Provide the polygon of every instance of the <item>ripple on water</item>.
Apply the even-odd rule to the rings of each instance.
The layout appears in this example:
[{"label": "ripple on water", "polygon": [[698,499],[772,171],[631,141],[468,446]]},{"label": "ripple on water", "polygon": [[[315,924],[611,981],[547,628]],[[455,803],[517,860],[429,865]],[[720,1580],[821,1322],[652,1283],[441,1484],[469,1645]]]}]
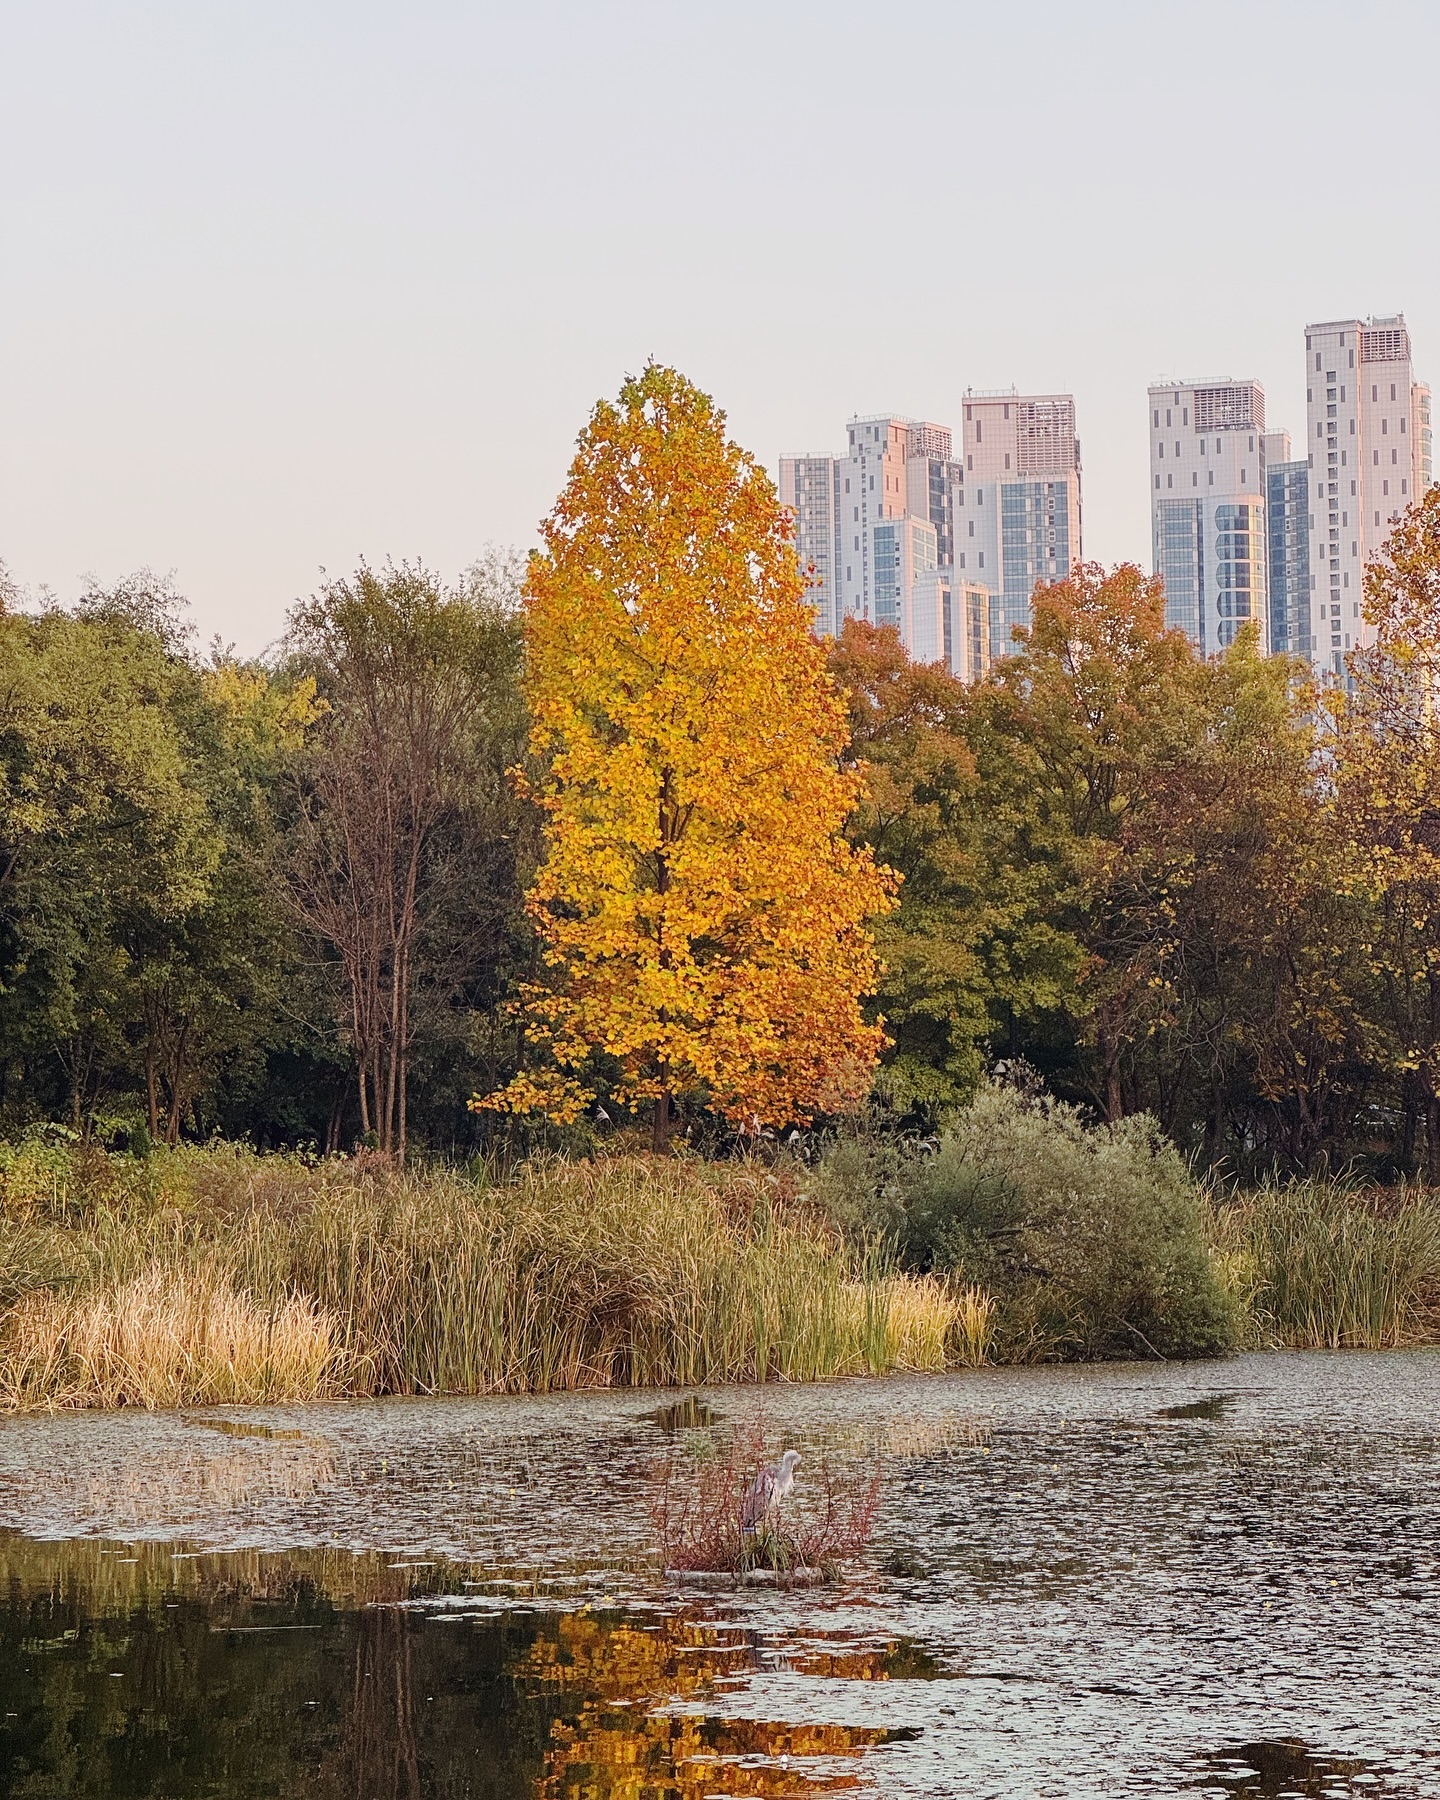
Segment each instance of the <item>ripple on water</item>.
[{"label": "ripple on water", "polygon": [[[138,1606],[135,1583],[155,1597],[140,1633],[200,1631],[186,1651],[220,1694],[246,1696],[268,1670],[301,1717],[328,1708],[330,1737],[294,1740],[300,1768],[310,1751],[332,1771],[352,1696],[395,1683],[388,1657],[406,1652],[427,1694],[415,1699],[413,1719],[377,1700],[352,1728],[367,1745],[405,1727],[404,1755],[440,1756],[447,1732],[490,1765],[500,1753],[481,1729],[510,1731],[531,1759],[497,1763],[493,1793],[633,1792],[618,1785],[627,1755],[687,1792],[818,1792],[821,1780],[900,1795],[1440,1793],[1440,1768],[1427,1754],[1440,1716],[1440,1361],[1433,1354],[1244,1356],[1223,1364],[1041,1369],[681,1395],[619,1393],[472,1401],[362,1403],[191,1414],[10,1420],[0,1424],[0,1525],[36,1537],[126,1540],[50,1546],[73,1561],[12,1585],[9,1642],[45,1643],[36,1664],[99,1656],[74,1692],[99,1741],[136,1676],[99,1668]],[[768,1440],[815,1458],[878,1460],[887,1478],[881,1518],[866,1569],[844,1588],[684,1595],[665,1587],[646,1517],[655,1463],[700,1451],[761,1416]],[[215,1630],[213,1607],[278,1608],[302,1632]],[[802,1729],[858,1734],[811,1753],[792,1734]],[[246,1662],[259,1642],[297,1646],[294,1658]],[[775,1750],[758,1787],[724,1787]],[[312,1677],[298,1646],[330,1647]]]},{"label": "ripple on water", "polygon": [[1292,1738],[1241,1744],[1216,1753],[1207,1760],[1205,1770],[1213,1783],[1200,1791],[1233,1800],[1298,1800],[1303,1796],[1320,1796],[1327,1800],[1341,1800],[1342,1796],[1380,1795],[1402,1791],[1405,1775],[1371,1760],[1331,1754]]}]

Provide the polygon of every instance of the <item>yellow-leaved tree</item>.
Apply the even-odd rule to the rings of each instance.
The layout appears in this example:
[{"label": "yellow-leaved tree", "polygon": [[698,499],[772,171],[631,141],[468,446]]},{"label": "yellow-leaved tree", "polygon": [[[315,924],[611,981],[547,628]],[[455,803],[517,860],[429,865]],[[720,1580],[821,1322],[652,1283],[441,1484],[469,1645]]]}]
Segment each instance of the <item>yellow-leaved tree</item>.
[{"label": "yellow-leaved tree", "polygon": [[650,1106],[656,1147],[663,1148],[682,1097],[750,1130],[845,1107],[864,1097],[885,1036],[861,1009],[878,976],[869,920],[892,906],[895,878],[841,835],[861,792],[861,773],[840,768],[847,732],[845,703],[827,673],[786,513],[765,471],[726,437],[724,413],[678,372],[652,364],[593,412],[525,584],[525,680],[546,852],[526,904],[540,941],[545,975],[524,996],[534,1066],[475,1106],[573,1120],[603,1084],[626,1107]]},{"label": "yellow-leaved tree", "polygon": [[1365,618],[1375,629],[1374,642],[1348,657],[1350,683],[1323,696],[1333,731],[1333,773],[1337,816],[1356,856],[1360,882],[1374,909],[1367,947],[1402,1089],[1404,1159],[1413,1159],[1423,1125],[1426,1179],[1440,1183],[1440,486],[1432,486],[1399,520],[1365,577]]}]

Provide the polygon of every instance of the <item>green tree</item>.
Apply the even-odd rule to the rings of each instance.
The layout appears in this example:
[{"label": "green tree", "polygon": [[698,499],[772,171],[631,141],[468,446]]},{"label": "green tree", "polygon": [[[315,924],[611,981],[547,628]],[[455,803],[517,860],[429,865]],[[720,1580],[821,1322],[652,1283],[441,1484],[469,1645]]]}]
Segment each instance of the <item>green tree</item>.
[{"label": "green tree", "polygon": [[137,629],[117,612],[94,607],[77,617],[54,611],[36,618],[12,613],[0,618],[0,1024],[7,1050],[7,1085],[37,1089],[46,1062],[64,1068],[70,1116],[78,1126],[125,1074],[130,1044],[127,994],[135,963],[124,942],[147,920],[173,924],[203,900],[221,854],[221,837],[191,779],[186,745],[172,708],[183,667],[153,632]]},{"label": "green tree", "polygon": [[506,773],[523,753],[524,715],[517,682],[520,646],[513,565],[493,557],[452,588],[419,565],[390,565],[329,583],[291,612],[290,669],[313,679],[323,708],[300,760],[283,874],[295,913],[334,968],[336,1015],[353,1058],[362,1131],[403,1160],[407,1149],[412,1059],[418,1046],[459,1045],[475,1012],[493,1007],[504,986],[532,832],[527,806]]},{"label": "green tree", "polygon": [[1403,1123],[1399,1156],[1408,1167],[1419,1158],[1430,1181],[1440,1181],[1440,727],[1436,720],[1440,690],[1440,489],[1437,485],[1411,506],[1366,574],[1365,614],[1376,633],[1374,643],[1349,657],[1349,688],[1327,691],[1328,749],[1334,758],[1336,817],[1354,857],[1356,885],[1372,909],[1373,927],[1369,945],[1376,1018],[1391,1039],[1390,1063],[1399,1084]]},{"label": "green tree", "polygon": [[1165,629],[1162,585],[1128,564],[1107,572],[1096,565],[1081,565],[1067,580],[1036,589],[1031,627],[1016,632],[1016,648],[975,692],[969,734],[981,775],[980,809],[997,891],[1006,894],[1009,926],[997,934],[992,954],[996,1000],[1008,1026],[1000,1041],[1012,1054],[1040,1050],[1039,1063],[1068,1071],[1110,1119],[1125,1112],[1120,1080],[1124,1046],[1116,1031],[1134,971],[1114,950],[1110,902],[1125,821],[1143,800],[1147,771],[1182,754],[1191,735],[1196,660],[1183,633]]},{"label": "green tree", "polygon": [[995,928],[1003,902],[992,892],[977,820],[978,773],[966,736],[966,689],[940,665],[912,664],[895,629],[850,618],[829,650],[829,669],[846,696],[850,722],[849,761],[864,768],[865,792],[847,827],[849,837],[902,876],[899,908],[876,924],[876,948],[883,968],[876,1000],[892,1041],[878,1078],[878,1088],[892,1108],[931,1116],[973,1094],[983,1068],[982,1045],[990,1033],[990,983],[980,944]]}]

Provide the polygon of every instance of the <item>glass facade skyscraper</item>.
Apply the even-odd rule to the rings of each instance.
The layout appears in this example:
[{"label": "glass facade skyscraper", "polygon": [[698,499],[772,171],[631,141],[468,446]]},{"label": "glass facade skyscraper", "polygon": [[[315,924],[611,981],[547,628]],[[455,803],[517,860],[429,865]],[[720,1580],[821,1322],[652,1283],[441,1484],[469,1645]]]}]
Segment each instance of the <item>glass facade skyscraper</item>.
[{"label": "glass facade skyscraper", "polygon": [[953,501],[958,476],[949,429],[935,423],[880,415],[852,418],[847,425],[848,450],[841,456],[785,456],[780,459],[780,500],[794,512],[797,556],[812,575],[817,630],[835,635],[849,616],[896,628],[911,655],[921,662],[941,661],[963,679],[972,679],[988,665],[988,640],[982,654],[975,641],[982,589],[955,579]]},{"label": "glass facade skyscraper", "polygon": [[1205,383],[1180,382],[1151,386],[1148,396],[1152,490],[1153,568],[1165,583],[1167,625],[1185,631],[1204,656],[1226,648],[1248,622],[1258,624],[1262,648],[1270,646],[1269,553],[1266,532],[1266,445],[1264,392],[1257,382],[1229,380]]},{"label": "glass facade skyscraper", "polygon": [[955,578],[985,587],[990,594],[990,656],[1010,654],[1014,628],[1030,623],[1032,593],[1040,583],[1065,579],[1082,555],[1081,457],[1072,395],[1024,396],[1015,391],[981,395],[970,391],[964,405],[962,460],[952,475]]},{"label": "glass facade skyscraper", "polygon": [[1270,652],[1311,658],[1315,649],[1311,625],[1310,536],[1310,472],[1307,460],[1291,460],[1289,435],[1283,432],[1267,435],[1266,485],[1270,615]]}]

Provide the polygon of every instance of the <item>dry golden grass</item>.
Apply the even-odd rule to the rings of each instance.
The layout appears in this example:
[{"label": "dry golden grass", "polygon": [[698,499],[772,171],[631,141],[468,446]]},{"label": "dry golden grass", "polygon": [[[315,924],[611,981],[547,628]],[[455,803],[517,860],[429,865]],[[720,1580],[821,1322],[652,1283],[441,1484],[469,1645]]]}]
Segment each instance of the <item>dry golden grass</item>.
[{"label": "dry golden grass", "polygon": [[996,1329],[996,1302],[992,1295],[976,1285],[963,1288],[954,1301],[954,1320],[949,1339],[952,1359],[963,1366],[978,1367],[987,1360],[993,1343]]},{"label": "dry golden grass", "polygon": [[438,1169],[401,1175],[373,1163],[316,1163],[222,1148],[165,1154],[144,1165],[93,1157],[56,1185],[54,1204],[0,1218],[0,1406],[169,1405],[351,1394],[523,1392],[592,1387],[815,1379],[832,1375],[943,1367],[964,1309],[939,1280],[896,1276],[799,1202],[787,1177],[759,1167],[630,1156],[583,1162],[540,1160],[499,1186]]},{"label": "dry golden grass", "polygon": [[77,1294],[33,1291],[20,1300],[8,1322],[0,1364],[0,1401],[17,1408],[31,1406],[168,1407],[313,1398],[340,1385],[335,1322],[309,1299],[295,1294],[268,1306],[236,1290],[215,1267],[179,1271],[154,1264],[120,1285]]},{"label": "dry golden grass", "polygon": [[889,1365],[899,1369],[918,1371],[942,1370],[948,1365],[948,1347],[960,1313],[956,1301],[944,1283],[922,1276],[893,1276],[883,1284],[886,1307],[886,1351]]}]

